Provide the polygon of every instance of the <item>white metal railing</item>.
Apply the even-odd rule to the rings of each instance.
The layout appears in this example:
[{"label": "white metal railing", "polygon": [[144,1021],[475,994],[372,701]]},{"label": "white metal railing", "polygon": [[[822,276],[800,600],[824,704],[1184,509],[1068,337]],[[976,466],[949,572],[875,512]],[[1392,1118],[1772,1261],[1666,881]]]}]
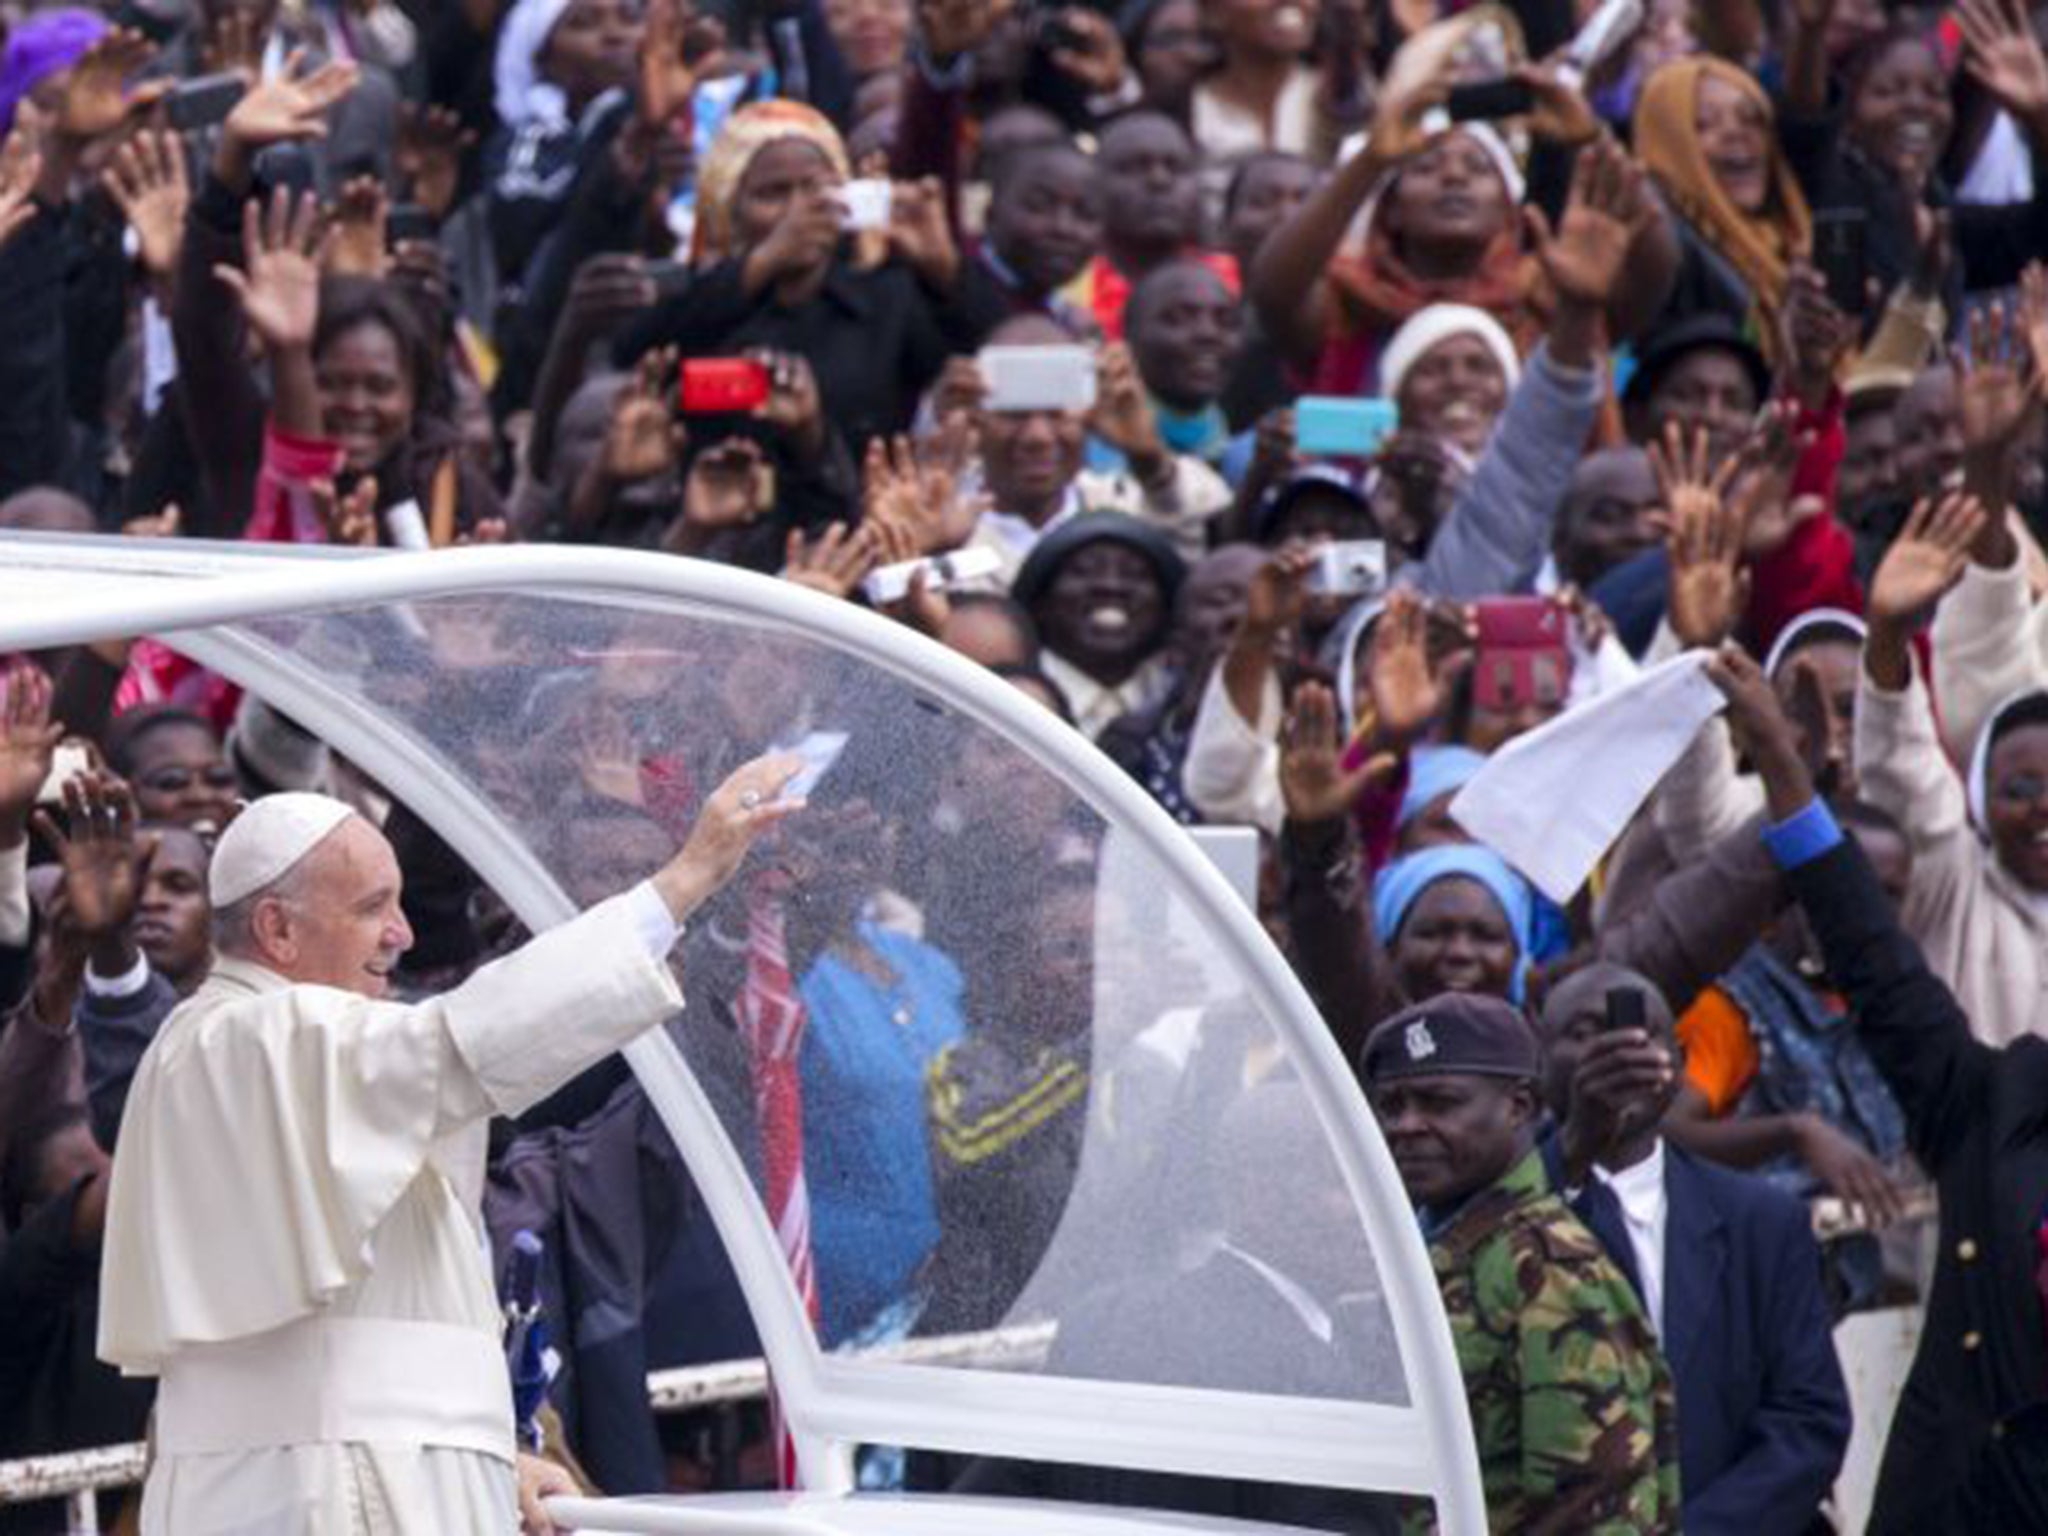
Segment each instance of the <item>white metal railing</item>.
[{"label": "white metal railing", "polygon": [[[136,1486],[144,1479],[148,1447],[139,1442],[0,1462],[0,1507],[63,1497],[69,1501],[67,1527],[72,1536],[98,1536],[95,1491]],[[899,1364],[1028,1370],[1043,1364],[1055,1326],[1046,1322],[1004,1329],[910,1341],[860,1352],[861,1358]],[[767,1392],[767,1369],[763,1359],[749,1359],[650,1373],[647,1383],[650,1406],[657,1415],[760,1400]]]}]

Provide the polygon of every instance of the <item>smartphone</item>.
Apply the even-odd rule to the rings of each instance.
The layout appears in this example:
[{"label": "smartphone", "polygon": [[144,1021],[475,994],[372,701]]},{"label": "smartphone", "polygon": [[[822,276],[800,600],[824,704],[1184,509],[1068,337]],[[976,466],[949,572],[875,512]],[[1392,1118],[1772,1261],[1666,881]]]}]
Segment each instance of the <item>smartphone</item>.
[{"label": "smartphone", "polygon": [[891,183],[885,178],[861,178],[846,182],[839,189],[838,195],[845,211],[843,227],[851,233],[887,229],[891,216],[893,192]]},{"label": "smartphone", "polygon": [[179,82],[166,97],[166,118],[170,127],[180,132],[187,132],[219,126],[247,92],[247,83],[238,72],[222,72]]},{"label": "smartphone", "polygon": [[880,607],[899,602],[908,596],[913,579],[920,570],[924,573],[926,590],[944,590],[998,575],[1002,567],[1001,557],[991,548],[969,547],[934,556],[878,567],[863,580],[862,589],[871,604]]},{"label": "smartphone", "polygon": [[1648,15],[1644,0],[1604,0],[1565,47],[1561,65],[1566,81],[1577,88],[1640,31]]},{"label": "smartphone", "polygon": [[776,750],[802,758],[803,766],[782,790],[778,799],[807,799],[841,755],[850,739],[850,735],[842,731],[813,731],[794,743]]},{"label": "smartphone", "polygon": [[1561,705],[1568,690],[1572,668],[1567,638],[1568,613],[1562,606],[1547,598],[1503,598],[1483,601],[1474,606],[1478,634],[1474,673],[1475,700],[1481,707],[1497,711],[1515,710],[1531,703]]},{"label": "smartphone", "polygon": [[758,511],[774,507],[777,483],[774,465],[727,442],[709,447],[693,461],[690,471],[725,477],[730,482],[749,476],[753,482],[749,500]]},{"label": "smartphone", "polygon": [[1353,597],[1373,595],[1384,590],[1386,583],[1386,555],[1384,542],[1376,540],[1345,540],[1327,543],[1318,550],[1316,563],[1307,576],[1305,588],[1312,592]]},{"label": "smartphone", "polygon": [[983,406],[990,411],[1006,413],[1088,411],[1097,401],[1097,371],[1092,350],[1081,346],[992,346],[981,349],[977,361],[988,390]]},{"label": "smartphone", "polygon": [[1867,308],[1869,272],[1867,258],[1867,213],[1858,207],[1818,208],[1813,215],[1812,237],[1814,265],[1824,279],[1831,302],[1847,316],[1861,317]]},{"label": "smartphone", "polygon": [[764,363],[748,358],[701,358],[684,360],[680,368],[679,409],[686,414],[725,414],[749,412],[766,402],[770,394],[768,369]]},{"label": "smartphone", "polygon": [[1608,990],[1605,995],[1606,1033],[1615,1033],[1626,1030],[1647,1030],[1647,1019],[1644,994],[1640,990],[1630,987],[1616,987]]},{"label": "smartphone", "polygon": [[1533,93],[1528,83],[1518,79],[1503,78],[1454,86],[1449,92],[1444,106],[1452,122],[1502,119],[1526,115],[1533,110]]},{"label": "smartphone", "polygon": [[1317,456],[1367,458],[1377,453],[1384,439],[1398,428],[1398,408],[1392,400],[1381,398],[1356,398],[1333,396],[1303,396],[1295,405],[1295,438],[1298,451]]},{"label": "smartphone", "polygon": [[391,207],[387,214],[387,243],[394,248],[406,242],[434,242],[438,236],[438,223],[429,211],[420,205],[411,203],[400,203]]},{"label": "smartphone", "polygon": [[64,785],[71,779],[92,769],[92,760],[89,750],[83,741],[72,739],[60,742],[53,752],[51,769],[37,792],[37,805],[52,805],[61,803]]}]

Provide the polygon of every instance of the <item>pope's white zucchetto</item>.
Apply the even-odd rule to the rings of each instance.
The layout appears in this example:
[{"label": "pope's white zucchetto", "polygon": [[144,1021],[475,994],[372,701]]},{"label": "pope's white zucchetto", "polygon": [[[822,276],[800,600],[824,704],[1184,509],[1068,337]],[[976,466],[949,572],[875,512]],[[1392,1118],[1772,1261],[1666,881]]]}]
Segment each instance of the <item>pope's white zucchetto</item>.
[{"label": "pope's white zucchetto", "polygon": [[209,870],[209,897],[215,909],[230,906],[274,884],[356,811],[350,805],[328,796],[305,791],[267,795],[248,804],[232,821],[215,846]]}]

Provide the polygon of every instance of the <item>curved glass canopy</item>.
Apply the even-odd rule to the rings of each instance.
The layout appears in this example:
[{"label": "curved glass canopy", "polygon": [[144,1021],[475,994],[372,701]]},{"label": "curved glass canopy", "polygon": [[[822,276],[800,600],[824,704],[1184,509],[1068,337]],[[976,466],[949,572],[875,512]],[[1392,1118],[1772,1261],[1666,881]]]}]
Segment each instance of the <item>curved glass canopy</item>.
[{"label": "curved glass canopy", "polygon": [[[1444,1531],[1484,1531],[1469,1416],[1430,1265],[1393,1167],[1342,1059],[1279,953],[1188,837],[1086,741],[993,675],[856,607],[720,565],[616,551],[510,548],[363,556],[268,547],[0,535],[0,650],[148,633],[248,688],[325,739],[447,841],[529,930],[549,926],[640,877],[674,850],[700,796],[747,756],[793,744],[823,767],[807,812],[696,922],[680,950],[688,1008],[624,1052],[645,1102],[711,1215],[746,1297],[811,1489],[847,1489],[850,1447],[861,1443],[1434,1497]],[[780,912],[805,1016],[797,1097],[816,1313],[791,1280],[788,1101],[773,1107],[743,1023],[763,911]],[[923,1340],[994,1332],[1002,1349],[933,1350]]]}]

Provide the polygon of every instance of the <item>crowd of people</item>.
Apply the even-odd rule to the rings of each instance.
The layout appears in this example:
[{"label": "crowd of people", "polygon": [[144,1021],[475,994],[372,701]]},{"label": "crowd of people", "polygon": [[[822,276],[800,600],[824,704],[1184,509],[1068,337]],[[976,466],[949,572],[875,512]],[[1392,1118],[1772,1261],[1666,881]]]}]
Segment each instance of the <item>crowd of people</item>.
[{"label": "crowd of people", "polygon": [[[1664,0],[1079,0],[138,0],[115,8],[0,6],[0,531],[425,550],[504,543],[608,546],[739,568],[870,609],[1009,683],[1101,750],[1180,824],[1257,833],[1257,913],[1359,1078],[1427,1239],[1466,1382],[1494,1530],[1797,1534],[1826,1526],[1852,1423],[1831,1329],[1856,1311],[1921,1307],[1919,1349],[1888,1430],[1872,1532],[2048,1530],[2048,350],[2048,52],[2028,6]],[[685,1045],[744,1157],[786,1199],[810,1169],[808,1296],[828,1348],[993,1328],[1031,1291],[1096,1148],[1157,1101],[1189,1114],[1256,1070],[1100,1021],[1113,982],[1103,824],[999,741],[939,725],[837,758],[830,804],[781,828],[785,887],[737,887],[710,908],[734,940],[689,951]],[[236,909],[208,860],[243,805],[285,791],[341,796],[384,830],[403,876],[405,996],[441,994],[522,936],[500,897],[346,752],[158,640],[129,636],[0,662],[0,1459],[143,1438],[153,1385],[103,1362],[101,1245],[128,1091],[166,1019],[206,981]],[[722,655],[715,625],[680,652],[631,610],[588,610],[544,670],[518,608],[478,602],[322,652],[490,790],[576,903],[593,905],[663,864],[726,775],[881,698],[844,660],[785,636]],[[614,1493],[773,1476],[647,1409],[647,1371],[757,1350],[715,1234],[637,1086],[616,1059],[493,1125],[481,1217],[500,1255],[535,1230],[566,1370],[552,1389],[553,1448]],[[872,1481],[1124,1499],[1366,1532],[1428,1523],[1402,1501],[872,1455]],[[1219,1286],[1238,1262],[1337,1354],[1286,1378],[1367,1369],[1329,1253],[1295,1255],[1270,1210],[1311,1192],[1233,1178],[1208,1193],[1227,1230],[1172,1286]],[[1558,826],[1624,799],[1591,877],[1568,890],[1469,831],[1457,802],[1563,740],[1582,743]],[[795,1085],[808,1136],[786,1139],[735,1021],[774,1006],[805,1020]],[[1635,798],[1618,786],[1655,731],[1667,663],[1705,681],[1715,708]],[[1246,1168],[1278,1169],[1271,1097],[1225,1116]],[[1066,1318],[1047,1367],[1080,1373],[1087,1309]],[[1180,1384],[1246,1387],[1259,1365],[1207,1376],[1191,1331]],[[0,1531],[62,1529],[50,1504],[0,1510]]]}]

